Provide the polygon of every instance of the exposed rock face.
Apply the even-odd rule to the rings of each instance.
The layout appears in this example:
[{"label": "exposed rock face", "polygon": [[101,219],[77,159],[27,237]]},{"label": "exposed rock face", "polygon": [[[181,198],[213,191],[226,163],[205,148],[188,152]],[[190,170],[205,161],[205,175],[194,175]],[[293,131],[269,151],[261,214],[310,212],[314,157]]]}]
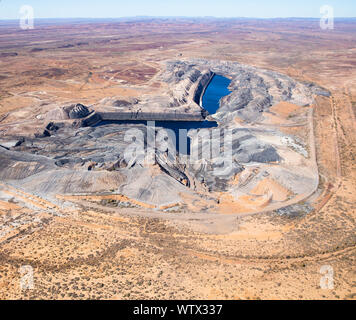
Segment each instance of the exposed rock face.
[{"label": "exposed rock face", "polygon": [[121,100],[117,100],[113,102],[113,106],[116,107],[128,107],[133,104],[137,104],[139,100],[135,99],[134,100],[130,102],[131,101]]},{"label": "exposed rock face", "polygon": [[133,99],[126,101],[119,100],[115,98],[110,98],[104,99],[98,104],[93,107],[98,114],[105,120],[154,120],[159,121],[163,120],[174,121],[204,121],[208,113],[199,105],[202,93],[213,75],[212,71],[207,68],[200,69],[187,63],[178,61],[179,62],[167,62],[167,69],[159,75],[158,80],[164,83],[168,90],[159,95],[147,95],[140,97],[140,99]]},{"label": "exposed rock face", "polygon": [[19,146],[24,142],[24,138],[20,138],[20,139],[9,141],[4,141],[0,140],[0,146],[5,149],[7,150],[11,150],[9,149]]},{"label": "exposed rock face", "polygon": [[98,113],[102,120],[103,121],[125,121],[125,120],[129,121],[133,120],[140,121],[203,121],[206,117],[206,113],[203,109],[201,112],[192,114],[176,112],[168,113],[164,113],[156,112],[152,113],[146,112],[103,112]]},{"label": "exposed rock face", "polygon": [[[322,89],[310,84],[299,83],[287,76],[230,62],[199,60],[173,61],[167,63],[167,68],[158,78],[167,85],[167,92],[161,96],[144,96],[137,100],[105,99],[104,108],[91,113],[88,108],[80,104],[52,111],[52,115],[56,115],[61,119],[77,119],[66,125],[58,125],[54,120],[35,138],[26,138],[22,144],[0,154],[1,178],[28,185],[39,192],[68,193],[106,191],[105,182],[95,184],[95,179],[102,179],[128,197],[158,205],[180,201],[180,192],[229,192],[233,194],[248,194],[267,175],[296,194],[307,194],[316,182],[315,173],[302,166],[308,155],[301,154],[289,148],[294,142],[285,143],[285,135],[276,129],[256,126],[270,107],[283,100],[302,106],[312,104],[314,94],[329,94]],[[140,124],[105,124],[93,126],[102,120],[203,120],[206,114],[199,104],[202,93],[214,74],[220,74],[231,78],[231,94],[220,101],[220,107],[213,117],[219,124],[218,130],[222,130],[217,137],[213,135],[213,129],[192,130],[189,134],[190,144],[198,150],[198,159],[192,162],[190,156],[172,155],[167,150],[174,148],[169,142],[166,150],[150,143],[145,126]],[[138,154],[130,160],[125,159],[125,153],[132,141],[126,137],[127,132],[134,129],[144,132],[134,140],[140,145]],[[160,171],[154,175],[140,157],[148,146],[154,149],[154,166]],[[292,165],[284,166],[286,155],[296,159]],[[208,159],[202,155],[206,150],[216,151]],[[204,130],[211,137],[201,142],[201,135]],[[229,146],[232,150],[231,159],[223,153]],[[248,126],[237,125],[236,118],[243,120]],[[240,173],[242,177],[236,184],[230,184]],[[225,140],[226,132],[231,132],[231,140]],[[32,166],[30,170],[25,164],[30,161]],[[225,171],[226,159],[230,163]]]},{"label": "exposed rock face", "polygon": [[89,115],[90,112],[88,108],[85,106],[81,104],[75,104],[77,105],[73,105],[67,108],[66,110],[70,119],[78,119],[83,118]]},{"label": "exposed rock face", "polygon": [[46,119],[51,120],[60,120],[77,119],[81,119],[86,117],[90,115],[91,111],[85,106],[79,103],[80,104],[73,104],[69,106],[65,107],[58,107],[48,112],[46,116]]},{"label": "exposed rock face", "polygon": [[201,96],[204,90],[209,83],[213,76],[213,72],[207,68],[200,68],[196,65],[180,61],[173,61],[167,63],[167,71],[162,74],[162,81],[168,83],[172,89],[170,92],[171,100],[171,107],[176,107],[180,105],[185,104],[192,98],[186,99],[193,96],[193,101],[199,106],[201,101]]},{"label": "exposed rock face", "polygon": [[41,133],[35,133],[35,137],[38,138],[42,138],[49,137],[51,136],[50,132],[46,129]]},{"label": "exposed rock face", "polygon": [[[190,61],[189,65],[202,70],[208,69],[217,74],[221,74],[231,79],[230,89],[232,93],[221,100],[221,105],[215,118],[220,120],[221,124],[227,123],[236,116],[249,122],[253,122],[259,120],[262,112],[268,110],[269,107],[282,101],[287,101],[299,105],[308,105],[313,103],[313,95],[329,95],[328,92],[312,84],[304,84],[296,81],[288,76],[273,72],[231,62],[212,61],[200,59]],[[180,61],[175,64],[181,65]]]},{"label": "exposed rock face", "polygon": [[237,63],[197,59],[186,61],[167,61],[165,70],[158,76],[158,80],[167,85],[167,90],[159,95],[146,95],[137,99],[125,100],[106,98],[94,107],[97,113],[105,120],[149,120],[202,121],[207,117],[208,113],[200,107],[202,95],[214,74],[223,75],[231,79],[230,89],[232,93],[221,100],[221,107],[214,117],[222,125],[228,124],[236,116],[248,122],[254,122],[260,120],[262,112],[267,111],[273,105],[281,101],[286,101],[300,105],[308,105],[312,103],[314,94],[328,95],[328,92],[312,84],[303,84],[287,76],[270,71],[258,69]]},{"label": "exposed rock face", "polygon": [[81,119],[73,124],[74,127],[82,127],[93,126],[97,124],[102,121],[103,121],[103,119],[100,114],[93,112],[95,113],[92,113],[87,117],[83,119]]},{"label": "exposed rock face", "polygon": [[26,152],[19,152],[4,150],[0,151],[0,177],[1,181],[12,180],[20,180],[31,176],[54,168],[54,161],[45,157],[41,156],[34,155]]}]

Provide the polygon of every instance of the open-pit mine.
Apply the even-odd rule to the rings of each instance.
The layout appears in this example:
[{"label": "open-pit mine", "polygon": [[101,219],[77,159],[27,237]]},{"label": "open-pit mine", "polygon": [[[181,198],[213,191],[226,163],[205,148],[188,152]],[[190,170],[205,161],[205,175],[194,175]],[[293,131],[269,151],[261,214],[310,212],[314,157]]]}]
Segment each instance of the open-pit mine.
[{"label": "open-pit mine", "polygon": [[[175,19],[138,19],[70,22],[41,20],[34,30],[19,30],[13,22],[0,22],[0,161],[0,299],[355,299],[356,207],[355,133],[356,23],[354,19],[340,21],[337,31],[331,33],[318,29],[318,22],[313,20]],[[325,274],[324,270],[332,270],[333,285],[325,288],[320,284]],[[23,286],[25,272],[31,272],[31,285]]]}]

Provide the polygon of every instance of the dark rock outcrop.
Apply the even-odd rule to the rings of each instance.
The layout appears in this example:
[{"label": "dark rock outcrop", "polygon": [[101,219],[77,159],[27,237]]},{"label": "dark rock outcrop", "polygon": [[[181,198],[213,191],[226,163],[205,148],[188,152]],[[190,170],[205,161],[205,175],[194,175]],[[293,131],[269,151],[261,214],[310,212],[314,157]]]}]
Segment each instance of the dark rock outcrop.
[{"label": "dark rock outcrop", "polygon": [[93,112],[95,113],[92,113],[87,117],[77,122],[73,123],[73,127],[86,127],[93,126],[99,123],[103,120],[100,114]]},{"label": "dark rock outcrop", "polygon": [[68,113],[70,119],[79,119],[87,117],[90,113],[89,109],[85,106],[81,104],[75,104],[77,105],[73,105],[67,108],[66,110]]},{"label": "dark rock outcrop", "polygon": [[251,155],[251,161],[263,163],[276,162],[280,161],[281,159],[277,152],[274,148],[269,146],[267,148],[260,152],[255,153]]},{"label": "dark rock outcrop", "polygon": [[98,113],[103,121],[128,121],[132,120],[141,121],[202,121],[206,118],[206,113],[203,109],[200,113],[191,114],[187,113],[176,112],[172,113],[160,113],[156,112],[152,113],[144,112],[101,112]]},{"label": "dark rock outcrop", "polygon": [[[86,106],[79,104],[54,109],[46,115],[49,122],[45,129],[34,137],[26,138],[17,152],[0,150],[0,179],[25,179],[28,186],[35,187],[42,192],[70,192],[98,190],[98,177],[103,178],[100,190],[108,190],[107,180],[122,193],[141,201],[155,201],[159,203],[163,199],[176,202],[180,192],[194,192],[191,190],[230,191],[232,187],[237,194],[248,194],[250,186],[255,186],[263,172],[267,170],[271,179],[282,180],[281,184],[296,193],[303,194],[316,181],[310,172],[298,171],[296,165],[290,168],[274,164],[285,160],[278,154],[281,147],[285,151],[292,152],[283,141],[284,134],[274,128],[258,126],[258,122],[266,111],[273,105],[281,101],[286,101],[303,106],[313,103],[313,95],[321,92],[327,94],[324,90],[316,86],[300,83],[287,76],[230,62],[212,61],[198,59],[191,61],[175,61],[167,63],[167,70],[161,74],[161,80],[167,83],[167,93],[155,96],[143,96],[136,105],[130,101],[114,99],[108,101],[108,110],[91,112]],[[103,123],[96,127],[97,122],[110,120],[171,121],[202,121],[208,115],[198,104],[201,96],[214,73],[227,76],[231,79],[230,94],[222,99],[217,114],[208,117],[217,121],[220,129],[232,130],[232,140],[225,142],[223,132],[217,137],[212,137],[199,151],[198,161],[190,161],[188,155],[172,155],[157,146],[153,148],[155,165],[147,165],[141,160],[148,143],[146,126],[137,122],[132,124],[124,123],[117,124]],[[141,130],[143,134],[134,141],[140,145],[133,159],[126,159],[125,153],[133,141],[125,135],[133,129]],[[188,135],[190,144],[194,146],[198,144],[198,134],[202,130],[192,130]],[[214,149],[218,153],[205,160],[202,150],[212,150],[218,137],[220,145]],[[244,177],[233,186],[231,182],[240,171]],[[222,151],[229,146],[232,150],[232,159]],[[64,123],[69,123],[62,126],[50,116],[55,116]],[[236,117],[248,123],[237,123]],[[213,129],[204,128],[210,135]],[[125,110],[134,105],[136,109]],[[265,166],[272,162],[274,166]]]},{"label": "dark rock outcrop", "polygon": [[137,99],[131,99],[130,101],[122,100],[116,100],[113,102],[113,106],[116,107],[127,107],[133,105],[135,105],[139,103],[139,100]]},{"label": "dark rock outcrop", "polygon": [[201,78],[198,85],[193,98],[194,102],[198,104],[199,105],[201,105],[202,101],[202,98],[208,85],[209,85],[214,76],[214,73],[212,72],[206,72]]},{"label": "dark rock outcrop", "polygon": [[9,57],[13,57],[18,56],[18,53],[14,52],[2,52],[1,54],[0,52],[0,57],[2,58]]},{"label": "dark rock outcrop", "polygon": [[34,134],[35,138],[41,138],[50,137],[51,135],[51,133],[46,129],[44,130],[42,130],[44,131],[40,133],[36,133]]}]

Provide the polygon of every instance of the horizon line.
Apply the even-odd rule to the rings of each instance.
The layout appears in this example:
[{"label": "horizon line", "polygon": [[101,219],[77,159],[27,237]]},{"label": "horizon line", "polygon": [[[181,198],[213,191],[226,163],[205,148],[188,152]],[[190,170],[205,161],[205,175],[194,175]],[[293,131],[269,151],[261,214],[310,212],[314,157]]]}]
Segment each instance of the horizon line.
[{"label": "horizon line", "polygon": [[[320,17],[295,16],[283,17],[262,17],[240,16],[220,16],[222,17],[216,16],[122,16],[120,17],[45,17],[35,18],[35,20],[72,20],[79,19],[83,20],[88,19],[95,20],[104,19],[102,20],[109,19],[131,19],[154,18],[158,19],[162,18],[169,19],[175,18],[186,19],[193,19],[191,18],[200,19],[208,18],[213,19],[253,19],[264,20],[287,19],[320,19]],[[335,16],[334,19],[356,19],[356,16],[349,17],[341,16]],[[0,18],[0,21],[16,21],[21,18]]]}]

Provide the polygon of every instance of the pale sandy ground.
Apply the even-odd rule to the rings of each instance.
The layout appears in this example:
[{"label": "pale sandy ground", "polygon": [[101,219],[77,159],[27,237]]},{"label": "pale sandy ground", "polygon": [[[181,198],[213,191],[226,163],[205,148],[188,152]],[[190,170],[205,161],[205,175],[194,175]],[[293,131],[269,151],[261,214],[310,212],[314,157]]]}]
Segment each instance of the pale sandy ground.
[{"label": "pale sandy ground", "polygon": [[[1,82],[0,117],[15,109],[20,110],[14,120],[10,114],[0,125],[15,121],[26,121],[27,113],[22,111],[23,107],[34,105],[40,115],[43,103],[63,103],[80,97],[82,103],[94,103],[108,95],[136,97],[160,87],[153,77],[162,60],[176,58],[182,53],[182,58],[202,57],[237,61],[286,73],[301,80],[312,80],[332,91],[332,98],[318,98],[314,107],[314,128],[321,192],[313,196],[314,211],[307,216],[281,217],[272,212],[248,216],[240,216],[231,212],[254,201],[262,208],[269,200],[269,190],[280,200],[289,196],[288,191],[274,181],[264,180],[253,190],[256,196],[239,203],[228,197],[223,197],[215,213],[185,214],[178,207],[177,212],[153,211],[139,203],[133,203],[134,209],[99,205],[102,198],[59,198],[60,203],[39,198],[5,184],[0,185],[0,216],[2,220],[0,235],[0,299],[228,299],[356,299],[355,246],[355,227],[356,209],[355,126],[352,102],[356,102],[354,80],[356,76],[355,32],[344,26],[337,33],[325,34],[316,29],[306,30],[288,26],[278,27],[280,33],[275,32],[276,26],[235,26],[227,31],[214,33],[214,26],[201,25],[192,27],[181,26],[177,29],[186,31],[174,36],[167,45],[167,37],[158,34],[162,28],[151,26],[150,30],[158,35],[145,38],[145,51],[133,47],[122,49],[123,45],[132,46],[136,38],[95,46],[96,50],[78,49],[46,51],[37,53],[23,52],[19,64],[12,58],[0,59],[1,73],[9,77]],[[299,115],[296,106],[284,105],[273,106],[273,113],[264,120],[271,125],[287,124],[289,114]],[[326,264],[334,269],[334,289],[320,289],[320,268]],[[21,290],[20,266],[29,265],[33,268],[34,289]],[[44,73],[53,68],[66,69],[65,75],[37,76],[35,72],[42,68]],[[305,130],[299,127],[280,127],[281,131],[306,137]],[[191,211],[198,211],[204,206],[217,206],[213,203],[194,203],[192,198]],[[117,70],[114,76],[126,82],[117,83],[105,77],[112,74],[110,70]],[[148,26],[135,26],[129,33],[138,34]],[[97,30],[98,40],[109,31],[102,28]],[[150,75],[147,79],[137,75],[139,69]],[[210,31],[205,34],[191,34],[187,31]],[[42,92],[30,98],[28,92]],[[315,44],[306,39],[312,34]]]}]

